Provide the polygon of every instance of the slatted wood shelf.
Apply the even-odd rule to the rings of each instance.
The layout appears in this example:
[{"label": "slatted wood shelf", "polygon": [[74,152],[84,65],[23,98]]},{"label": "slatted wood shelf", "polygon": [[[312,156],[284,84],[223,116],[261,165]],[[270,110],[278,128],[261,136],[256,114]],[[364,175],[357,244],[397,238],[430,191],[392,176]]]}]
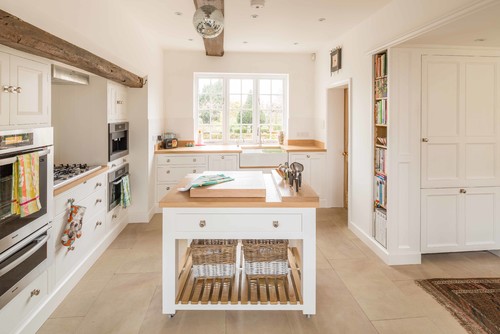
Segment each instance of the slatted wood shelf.
[{"label": "slatted wood shelf", "polygon": [[289,248],[288,252],[289,272],[286,277],[274,278],[248,278],[244,271],[244,258],[239,246],[236,266],[237,270],[234,278],[194,278],[192,272],[192,260],[189,247],[183,262],[183,266],[179,273],[178,284],[178,291],[176,300],[176,304],[205,305],[226,305],[230,304],[251,305],[302,305],[301,280],[301,264],[299,254],[297,248]]}]

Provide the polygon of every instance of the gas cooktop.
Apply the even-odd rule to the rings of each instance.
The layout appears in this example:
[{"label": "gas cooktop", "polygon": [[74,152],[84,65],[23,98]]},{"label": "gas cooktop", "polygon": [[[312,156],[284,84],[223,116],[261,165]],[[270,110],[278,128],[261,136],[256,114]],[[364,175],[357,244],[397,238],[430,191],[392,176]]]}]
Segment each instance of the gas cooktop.
[{"label": "gas cooktop", "polygon": [[54,189],[56,189],[87,175],[101,168],[101,166],[89,166],[86,164],[61,164],[59,165],[54,165]]}]

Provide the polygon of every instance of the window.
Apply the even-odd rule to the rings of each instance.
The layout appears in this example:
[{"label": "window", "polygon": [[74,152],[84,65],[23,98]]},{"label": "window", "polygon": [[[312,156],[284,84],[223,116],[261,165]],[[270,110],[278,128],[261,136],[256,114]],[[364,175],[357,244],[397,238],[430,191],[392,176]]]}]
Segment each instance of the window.
[{"label": "window", "polygon": [[208,143],[277,143],[279,132],[285,130],[285,123],[287,111],[287,75],[246,75],[224,74],[206,74],[196,73],[195,78],[195,127],[196,133],[201,129],[204,141]]}]

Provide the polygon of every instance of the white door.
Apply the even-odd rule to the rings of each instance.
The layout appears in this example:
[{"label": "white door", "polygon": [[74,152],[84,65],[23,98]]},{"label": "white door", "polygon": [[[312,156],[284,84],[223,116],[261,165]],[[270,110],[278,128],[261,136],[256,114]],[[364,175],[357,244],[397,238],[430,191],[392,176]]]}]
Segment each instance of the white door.
[{"label": "white door", "polygon": [[421,189],[421,253],[455,252],[460,251],[494,249],[500,248],[500,187],[477,187],[471,188]]},{"label": "white door", "polygon": [[10,71],[9,66],[9,55],[4,53],[0,53],[0,90],[1,88],[0,95],[0,126],[5,125],[9,125],[9,106],[10,96],[13,94],[9,92],[10,81],[9,76],[10,78],[9,71]]},{"label": "white door", "polygon": [[482,57],[424,56],[422,62],[422,133],[421,188],[458,187],[495,186],[500,185],[500,58]]},{"label": "white door", "polygon": [[20,57],[10,56],[10,79],[11,85],[15,87],[16,92],[11,94],[10,105],[10,123],[19,125],[28,124],[50,124],[50,111],[49,113],[50,101],[49,92],[50,69],[49,65],[26,59]]}]

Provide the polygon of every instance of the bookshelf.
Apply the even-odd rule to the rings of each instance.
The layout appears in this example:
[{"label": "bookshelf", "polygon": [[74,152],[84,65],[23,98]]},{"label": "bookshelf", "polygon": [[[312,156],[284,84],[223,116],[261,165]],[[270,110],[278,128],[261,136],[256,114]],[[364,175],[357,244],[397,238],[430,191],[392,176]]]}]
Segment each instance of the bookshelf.
[{"label": "bookshelf", "polygon": [[377,242],[385,248],[387,248],[387,192],[388,174],[387,176],[388,146],[387,136],[388,130],[388,56],[387,51],[383,51],[373,56],[373,107],[374,116],[373,120],[374,132],[374,205],[373,226],[372,235]]}]

